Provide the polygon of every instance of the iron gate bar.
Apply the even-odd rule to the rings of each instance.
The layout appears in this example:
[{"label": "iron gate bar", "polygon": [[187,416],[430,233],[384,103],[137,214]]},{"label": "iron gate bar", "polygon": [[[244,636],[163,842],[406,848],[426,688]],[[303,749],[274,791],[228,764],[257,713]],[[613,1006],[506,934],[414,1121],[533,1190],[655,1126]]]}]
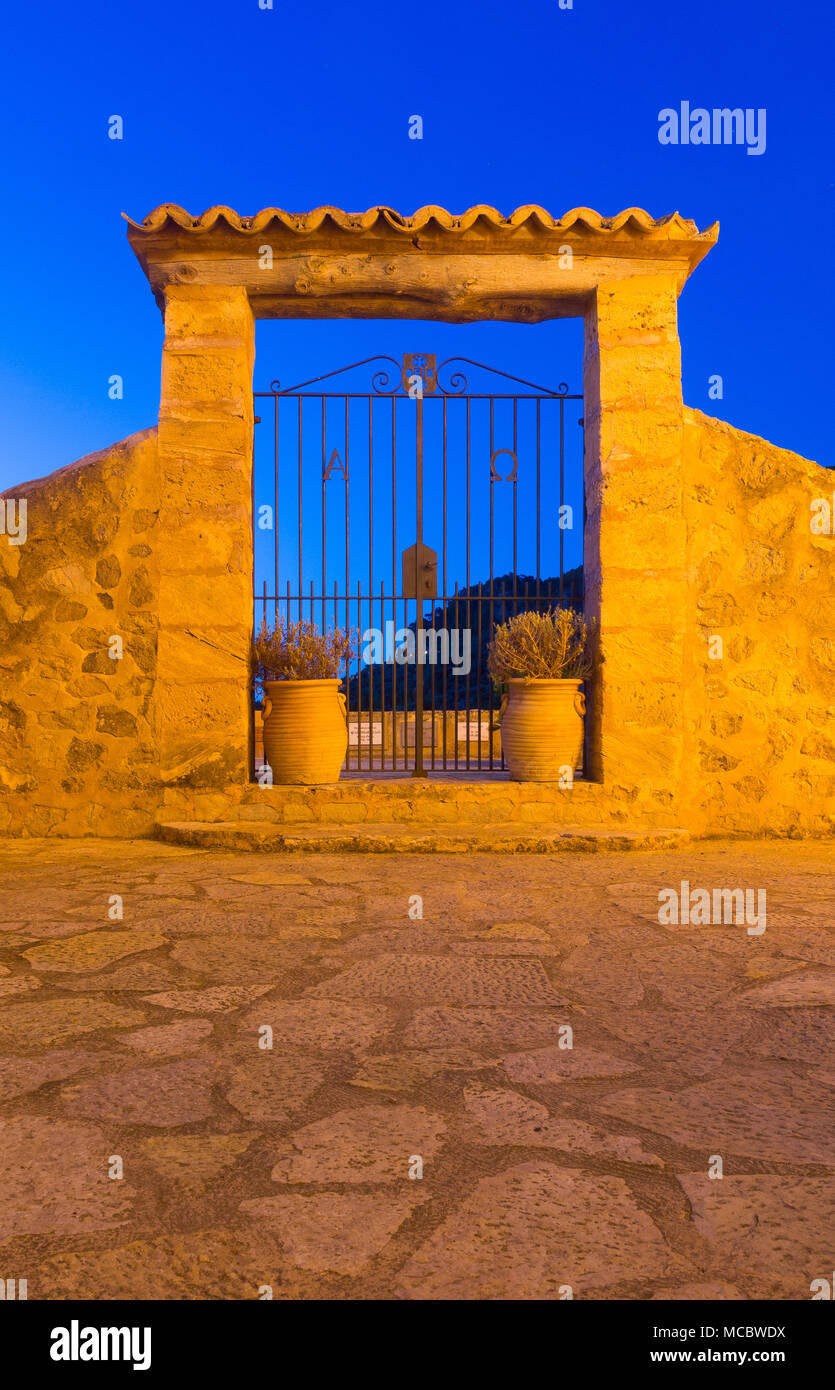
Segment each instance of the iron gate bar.
[{"label": "iron gate bar", "polygon": [[[412,775],[417,778],[424,778],[423,759],[423,686],[424,682],[421,643],[421,636],[423,629],[423,596],[421,590],[419,569],[423,556],[423,392],[420,391],[416,401],[416,541],[415,564],[416,616],[416,649],[415,714],[415,764]],[[434,734],[434,706],[433,702],[433,730]]]},{"label": "iron gate bar", "polygon": [[[489,483],[489,506],[490,510],[489,543],[490,624],[489,631],[493,630],[493,609],[492,600],[493,596],[494,536],[494,485],[492,460],[494,460],[494,417],[495,401],[491,398],[489,404],[489,446],[491,461],[491,473]],[[491,718],[489,730],[489,766],[491,771],[493,766],[493,731]],[[480,727],[481,715],[481,688],[479,682],[479,768],[481,768],[481,731]],[[479,608],[479,652],[482,648],[481,612]]]},{"label": "iron gate bar", "polygon": [[[349,724],[356,731],[355,755],[350,744],[346,767],[398,770],[398,718],[402,713],[402,770],[409,770],[409,698],[414,708],[413,776],[423,774],[425,741],[431,767],[492,769],[503,763],[495,752],[494,692],[486,681],[483,638],[492,633],[498,603],[504,621],[513,612],[581,601],[581,570],[566,594],[564,526],[558,527],[559,593],[554,593],[556,577],[543,582],[542,492],[543,402],[559,400],[559,517],[565,505],[565,401],[582,401],[582,395],[569,393],[565,382],[554,390],[460,355],[444,360],[434,376],[435,396],[428,390],[424,399],[443,400],[440,438],[441,548],[441,594],[434,593],[431,630],[449,628],[453,616],[457,634],[463,607],[467,632],[475,636],[476,660],[461,679],[456,673],[452,698],[445,661],[438,681],[434,667],[439,648],[436,638],[428,677],[424,665],[425,598],[416,582],[415,621],[409,625],[409,593],[398,589],[397,402],[406,398],[405,365],[381,354],[286,388],[274,380],[269,391],[253,392],[256,398],[273,398],[274,591],[255,595],[265,619],[270,605],[277,621],[280,604],[289,620],[293,603],[300,619],[306,606],[312,621],[316,602],[321,604],[322,627],[326,625],[329,593],[327,549],[329,530],[326,482],[332,474],[327,461],[328,401],[341,401],[344,414],[343,472],[345,569],[344,597],[333,579],[333,623],[351,626],[351,522],[350,465],[352,401],[368,401],[368,593],[357,576],[355,597],[358,628],[362,631],[364,608],[372,629],[375,621],[374,400],[391,399],[392,588],[388,597],[381,577],[379,593],[380,631],[385,631],[386,605],[390,602],[393,630],[415,633],[414,679],[408,662],[388,664],[362,663],[347,678]],[[280,399],[297,400],[297,507],[298,581],[293,594],[289,577],[281,594],[280,521],[281,517]],[[321,512],[321,592],[316,595],[313,578],[305,594],[304,509],[309,506],[305,484],[304,404],[305,400],[319,400],[322,443]],[[473,587],[472,489],[473,402],[489,402],[489,568],[487,593],[483,577]],[[535,593],[531,595],[531,577],[526,577],[519,595],[519,401],[535,402]],[[463,533],[464,591],[458,578],[449,592],[449,402],[452,398],[465,400],[465,445],[462,458],[465,500]],[[512,482],[512,568],[497,592],[495,568],[496,516],[505,514],[495,498],[495,483]],[[416,397],[415,576],[419,581],[423,547],[423,473],[424,396]],[[372,363],[381,364],[371,378],[372,390],[305,390]],[[521,392],[469,391],[463,363],[526,388]],[[512,402],[512,451],[496,450],[497,402]],[[513,469],[499,474],[493,455],[512,453]],[[430,730],[423,729],[426,698],[431,705]],[[402,711],[396,665],[402,664]],[[253,469],[253,516],[256,512],[256,477]],[[402,604],[403,630],[397,627],[399,600]],[[387,715],[390,719],[391,747],[387,750]],[[411,363],[429,358],[425,353],[409,359]],[[380,752],[379,761],[374,756],[376,734]],[[435,724],[439,712],[442,720],[440,736]],[[465,746],[460,750],[462,714]],[[477,719],[474,749],[472,713]],[[471,674],[476,682],[474,711]],[[367,736],[367,753],[363,749],[363,731]]]},{"label": "iron gate bar", "polygon": [[561,402],[560,411],[560,453],[559,492],[560,502],[559,549],[560,581],[560,598],[563,598],[564,572],[564,529],[562,525],[562,511],[564,504],[564,406]]}]

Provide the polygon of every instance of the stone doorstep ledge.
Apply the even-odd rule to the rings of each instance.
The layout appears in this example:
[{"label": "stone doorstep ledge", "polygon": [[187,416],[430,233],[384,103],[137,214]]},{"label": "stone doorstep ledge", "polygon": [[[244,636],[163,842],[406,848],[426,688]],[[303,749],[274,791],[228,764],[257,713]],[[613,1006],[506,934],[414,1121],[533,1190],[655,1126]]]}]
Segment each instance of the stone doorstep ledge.
[{"label": "stone doorstep ledge", "polygon": [[[609,808],[603,809],[604,787],[578,779],[571,790],[560,789],[557,783],[519,783],[506,778],[472,779],[461,776],[431,777],[425,780],[405,776],[350,778],[333,784],[273,786],[248,785],[231,804],[207,818],[221,820],[259,821],[288,824],[309,823],[358,824],[406,822],[433,825],[465,822],[572,823],[579,821],[605,821]],[[195,806],[196,818],[204,819]],[[177,813],[172,805],[171,818]]]},{"label": "stone doorstep ledge", "polygon": [[501,798],[517,801],[574,796],[592,797],[602,795],[604,791],[602,783],[586,780],[578,774],[571,789],[561,789],[558,782],[515,781],[508,774],[483,772],[473,769],[468,772],[429,772],[425,778],[415,778],[409,773],[350,773],[333,783],[270,785],[248,784],[245,790],[246,798],[253,800],[264,795],[283,797],[305,795],[350,798],[372,792],[382,797],[408,799],[416,796],[437,801],[455,799],[465,794],[472,799]]},{"label": "stone doorstep ledge", "polygon": [[360,825],[324,825],[282,826],[262,821],[219,822],[157,822],[154,837],[165,842],[203,849],[268,852],[316,851],[331,853],[538,853],[624,851],[678,848],[689,841],[689,832],[680,828],[624,830],[603,826],[530,827],[513,824],[470,824],[417,826],[383,822]]}]

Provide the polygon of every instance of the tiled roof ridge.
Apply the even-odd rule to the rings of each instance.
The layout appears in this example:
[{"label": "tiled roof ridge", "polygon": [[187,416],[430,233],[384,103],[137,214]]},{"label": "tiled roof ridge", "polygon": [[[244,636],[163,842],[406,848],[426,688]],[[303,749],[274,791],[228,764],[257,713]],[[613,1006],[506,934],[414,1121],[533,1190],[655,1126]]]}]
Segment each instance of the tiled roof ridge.
[{"label": "tiled roof ridge", "polygon": [[489,205],[475,205],[457,216],[436,205],[423,206],[411,216],[405,216],[386,206],[375,206],[362,213],[352,213],[330,206],[319,207],[307,213],[297,214],[273,207],[263,209],[251,217],[242,216],[227,206],[217,204],[195,217],[178,205],[167,203],[156,208],[140,223],[123,214],[132,228],[139,232],[154,233],[171,221],[184,230],[200,234],[212,230],[218,222],[225,222],[230,229],[246,234],[257,234],[274,220],[298,234],[314,232],[328,219],[347,232],[364,232],[382,222],[394,231],[409,233],[421,230],[433,221],[445,231],[460,232],[468,230],[481,217],[501,231],[513,231],[533,221],[545,232],[567,232],[579,223],[594,231],[618,232],[625,228],[634,233],[685,239],[711,236],[718,228],[717,223],[700,233],[695,222],[675,212],[657,219],[638,207],[627,208],[613,217],[606,217],[589,208],[574,208],[557,219],[537,204],[521,206],[507,217]]}]

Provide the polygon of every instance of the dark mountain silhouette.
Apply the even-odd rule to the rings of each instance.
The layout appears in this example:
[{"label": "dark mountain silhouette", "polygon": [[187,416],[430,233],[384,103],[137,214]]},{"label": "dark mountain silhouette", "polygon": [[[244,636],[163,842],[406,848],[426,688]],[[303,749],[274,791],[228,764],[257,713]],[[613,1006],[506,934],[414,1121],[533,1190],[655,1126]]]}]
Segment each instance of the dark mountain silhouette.
[{"label": "dark mountain silhouette", "polygon": [[[425,618],[425,629],[471,631],[470,675],[455,675],[453,665],[423,666],[424,709],[488,709],[500,703],[487,669],[487,653],[494,626],[521,612],[567,606],[583,609],[583,573],[581,565],[565,573],[561,585],[558,577],[540,578],[509,573],[458,591]],[[346,681],[348,710],[414,710],[418,667],[386,662],[379,664],[365,664]],[[402,605],[397,605],[400,610],[394,629],[403,628]],[[407,624],[413,634],[416,630],[416,621]]]}]

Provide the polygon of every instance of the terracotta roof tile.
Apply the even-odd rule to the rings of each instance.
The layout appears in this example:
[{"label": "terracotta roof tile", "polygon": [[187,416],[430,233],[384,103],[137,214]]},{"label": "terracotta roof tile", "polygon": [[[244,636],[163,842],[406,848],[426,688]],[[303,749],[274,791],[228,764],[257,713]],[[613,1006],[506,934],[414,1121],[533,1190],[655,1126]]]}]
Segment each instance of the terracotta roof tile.
[{"label": "terracotta roof tile", "polygon": [[140,233],[156,233],[171,223],[184,230],[198,234],[210,231],[219,223],[242,234],[258,234],[273,221],[300,235],[315,232],[328,220],[347,232],[363,232],[380,227],[407,234],[422,230],[433,224],[444,231],[466,232],[481,218],[497,230],[511,232],[532,223],[535,231],[566,233],[576,226],[596,232],[622,232],[665,240],[716,239],[718,223],[700,233],[695,222],[681,217],[678,211],[655,220],[641,208],[628,208],[612,217],[605,217],[590,208],[575,208],[557,219],[537,205],[524,205],[506,217],[493,207],[478,204],[457,216],[435,205],[423,207],[409,217],[384,206],[373,207],[362,213],[351,213],[329,206],[320,207],[307,213],[291,213],[274,207],[266,208],[251,217],[246,217],[225,206],[215,206],[195,217],[176,204],[161,204],[139,223],[123,214],[132,229]]}]

